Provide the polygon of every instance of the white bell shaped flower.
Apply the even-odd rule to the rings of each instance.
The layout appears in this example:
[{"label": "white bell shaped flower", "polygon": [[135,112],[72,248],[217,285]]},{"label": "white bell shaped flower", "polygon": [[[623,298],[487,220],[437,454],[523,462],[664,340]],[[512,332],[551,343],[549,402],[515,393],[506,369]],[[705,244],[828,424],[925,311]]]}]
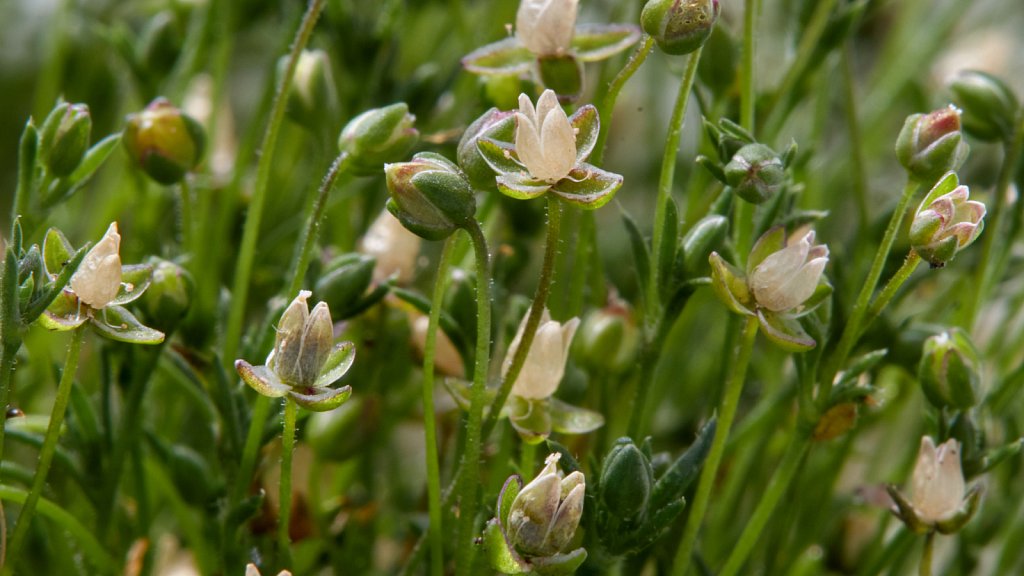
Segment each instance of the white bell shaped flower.
[{"label": "white bell shaped flower", "polygon": [[533,178],[552,184],[566,177],[577,164],[576,134],[573,127],[565,113],[559,105],[556,94],[550,89],[545,91],[538,99],[536,109],[527,94],[520,94],[515,141],[515,148],[520,160]]},{"label": "white bell shaped flower", "polygon": [[[563,324],[552,320],[547,309],[544,309],[540,323],[522,369],[510,393],[521,398],[538,400],[548,398],[553,395],[563,377],[571,343],[579,323],[579,318],[574,318]],[[522,320],[517,333],[510,346],[503,364],[502,375],[506,376],[522,339],[529,313]]]},{"label": "white bell shaped flower", "polygon": [[928,523],[933,523],[948,519],[957,513],[961,507],[965,497],[965,482],[961,468],[959,443],[953,438],[936,447],[931,437],[924,436],[921,441],[920,451],[913,471],[911,501],[920,519]]},{"label": "white bell shaped flower", "polygon": [[102,309],[114,300],[121,288],[122,270],[119,252],[120,237],[116,221],[110,224],[104,236],[87,254],[70,281],[70,286],[80,301],[95,309]]},{"label": "white bell shaped flower", "polygon": [[814,231],[809,231],[799,241],[771,254],[755,267],[749,278],[750,288],[758,305],[773,312],[780,312],[794,309],[808,299],[814,293],[828,260],[829,252],[826,245],[814,245],[815,235]]},{"label": "white bell shaped flower", "polygon": [[516,33],[521,43],[536,56],[561,55],[567,53],[574,35],[578,4],[578,0],[522,0],[517,13],[516,22]]}]

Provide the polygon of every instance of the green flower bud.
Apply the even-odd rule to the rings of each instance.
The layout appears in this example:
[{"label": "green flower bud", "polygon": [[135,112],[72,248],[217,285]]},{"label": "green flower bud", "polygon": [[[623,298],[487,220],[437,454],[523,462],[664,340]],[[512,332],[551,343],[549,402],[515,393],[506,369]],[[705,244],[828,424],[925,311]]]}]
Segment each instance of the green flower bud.
[{"label": "green flower bud", "polygon": [[388,210],[410,231],[428,240],[438,240],[446,238],[459,228],[467,225],[474,216],[476,207],[473,189],[464,175],[455,164],[438,154],[425,152],[414,156],[412,161],[385,165],[386,182],[391,196],[387,203]]},{"label": "green flower bud", "polygon": [[194,280],[188,271],[173,262],[153,257],[149,260],[153,270],[150,285],[144,298],[140,299],[140,305],[148,320],[147,324],[167,333],[173,331],[188,312],[191,302],[194,289]]},{"label": "green flower bud", "polygon": [[583,65],[572,53],[563,55],[539,56],[537,62],[537,67],[541,82],[545,87],[554,91],[558,96],[558,100],[562,103],[574,101],[579,97],[582,91],[583,77]]},{"label": "green flower bud", "polygon": [[554,453],[547,458],[545,467],[538,476],[521,490],[512,503],[508,518],[507,537],[516,551],[528,557],[543,557],[557,555],[568,545],[574,535],[582,514],[585,491],[585,478],[578,470],[564,477],[557,466],[560,454]]},{"label": "green flower bud", "polygon": [[927,399],[938,409],[946,407],[963,410],[974,406],[978,400],[978,390],[980,383],[980,366],[977,353],[967,334],[959,329],[955,329],[932,336],[926,340],[918,372],[920,382]]},{"label": "green flower bud", "polygon": [[357,175],[376,175],[385,163],[405,156],[417,141],[420,133],[413,127],[415,116],[409,114],[406,103],[397,103],[392,105],[367,111],[352,119],[343,130],[339,138],[339,150],[351,154],[350,167]]},{"label": "green flower bud", "polygon": [[768,200],[780,189],[785,178],[785,168],[781,159],[771,148],[759,143],[746,144],[736,152],[729,163],[725,166],[724,171],[728,184],[735,189],[736,194],[748,202],[759,204]]},{"label": "green flower bud", "polygon": [[157,182],[167,185],[178,183],[186,173],[197,166],[205,149],[205,132],[198,122],[161,97],[154,100],[142,112],[129,115],[122,140],[129,155],[135,163]]},{"label": "green flower bud", "polygon": [[908,117],[897,139],[895,150],[898,160],[912,176],[923,181],[935,181],[945,173],[958,168],[963,162],[968,152],[968,146],[962,139],[960,118],[962,113],[952,105],[926,114],[915,114]]},{"label": "green flower bud", "polygon": [[[296,67],[293,80],[288,94],[287,113],[295,122],[310,129],[317,129],[325,125],[330,116],[324,113],[333,110],[336,100],[335,87],[332,77],[330,64],[327,54],[323,50],[308,51],[304,50],[300,55]],[[285,73],[289,57],[285,56],[278,60],[277,72],[279,77]]]},{"label": "green flower bud", "polygon": [[615,304],[589,314],[582,323],[577,344],[583,365],[593,374],[623,374],[633,366],[639,344],[639,331],[625,302]]},{"label": "green flower bud", "polygon": [[981,71],[964,71],[952,80],[949,87],[958,106],[963,110],[962,121],[964,131],[982,140],[989,141],[1007,140],[1012,136],[1014,123],[1019,107],[1017,97],[1009,87],[999,78]]},{"label": "green flower bud", "polygon": [[909,236],[913,249],[934,268],[941,267],[953,259],[957,253],[975,241],[984,228],[985,205],[979,202],[969,200],[969,189],[965,186],[956,186],[952,191],[939,195],[947,186],[943,186],[944,178],[933,189],[919,207],[911,226]]},{"label": "green flower bud", "polygon": [[328,263],[326,270],[316,283],[315,291],[335,312],[339,318],[345,318],[366,291],[373,278],[373,273],[376,262],[372,256],[353,253],[339,256]]},{"label": "green flower bud", "polygon": [[645,4],[641,16],[641,24],[645,32],[655,39],[660,49],[668,54],[677,55],[688,54],[700,48],[709,37],[720,12],[719,0],[650,0]]},{"label": "green flower bud", "polygon": [[650,461],[633,442],[629,437],[619,438],[602,465],[599,487],[601,502],[610,513],[622,519],[631,519],[640,516],[644,513],[653,488],[654,478]]},{"label": "green flower bud", "polygon": [[485,136],[498,141],[512,141],[514,137],[515,125],[515,113],[511,111],[501,111],[496,108],[491,108],[472,123],[465,131],[458,145],[457,152],[458,164],[467,176],[474,187],[484,189],[493,189],[495,185],[495,173],[480,153],[477,143],[480,139]]},{"label": "green flower bud", "polygon": [[84,104],[59,103],[52,111],[43,125],[41,135],[41,150],[43,162],[52,174],[59,177],[68,176],[77,168],[89,146],[92,124],[89,107]]}]

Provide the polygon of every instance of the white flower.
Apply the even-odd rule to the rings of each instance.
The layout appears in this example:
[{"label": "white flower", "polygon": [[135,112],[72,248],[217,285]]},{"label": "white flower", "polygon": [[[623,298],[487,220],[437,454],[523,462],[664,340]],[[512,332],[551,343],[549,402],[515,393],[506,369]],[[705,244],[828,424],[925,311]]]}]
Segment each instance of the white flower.
[{"label": "white flower", "polygon": [[[462,378],[465,374],[462,358],[452,341],[439,326],[436,331],[435,350],[435,369],[442,374]],[[412,321],[412,343],[420,355],[424,354],[429,326],[429,318],[425,315],[419,315]]]},{"label": "white flower", "polygon": [[516,22],[516,33],[521,43],[535,55],[540,56],[562,55],[568,51],[574,34],[578,0],[522,0],[517,13]]},{"label": "white flower", "polygon": [[397,275],[397,281],[401,284],[409,283],[414,275],[421,242],[420,238],[406,229],[392,214],[385,209],[373,223],[361,241],[361,251],[365,254],[375,257],[376,263],[373,273],[373,280],[379,283],[385,281],[393,275]]},{"label": "white flower", "polygon": [[70,281],[70,286],[80,301],[95,309],[102,309],[112,301],[120,290],[122,275],[121,261],[119,254],[120,237],[116,222],[110,224],[104,236],[86,255]]},{"label": "white flower", "polygon": [[[544,399],[549,397],[556,391],[564,373],[571,343],[579,322],[579,318],[574,318],[563,324],[552,320],[546,308],[542,315],[540,323],[522,369],[512,389],[511,394],[527,399]],[[503,366],[502,375],[506,376],[521,341],[529,313],[523,319],[507,353]]]},{"label": "white flower", "polygon": [[520,94],[515,141],[515,148],[520,160],[534,178],[552,184],[566,177],[575,166],[577,161],[577,152],[574,130],[567,116],[558,103],[557,97],[551,89],[544,92],[537,101],[536,109],[526,94]]},{"label": "white flower", "polygon": [[759,306],[774,312],[781,312],[795,308],[804,302],[814,293],[828,260],[829,251],[826,245],[814,245],[815,231],[809,231],[797,242],[769,255],[754,268],[749,278],[749,285]]},{"label": "white flower", "polygon": [[948,440],[937,448],[930,437],[924,436],[921,441],[921,445],[917,461],[913,470],[911,502],[919,518],[926,523],[933,523],[949,519],[959,511],[965,498],[965,482],[961,468],[959,443],[954,439]]}]

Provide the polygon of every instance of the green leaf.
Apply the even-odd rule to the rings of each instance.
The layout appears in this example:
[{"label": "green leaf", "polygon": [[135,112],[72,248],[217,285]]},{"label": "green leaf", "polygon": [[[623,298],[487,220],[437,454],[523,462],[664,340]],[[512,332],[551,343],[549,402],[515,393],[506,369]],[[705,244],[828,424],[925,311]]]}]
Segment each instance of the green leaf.
[{"label": "green leaf", "polygon": [[588,104],[577,110],[569,119],[575,133],[575,142],[577,153],[576,158],[577,164],[584,162],[591,154],[598,139],[600,128],[599,113],[593,105]]},{"label": "green leaf", "polygon": [[164,334],[157,330],[145,326],[132,314],[125,308],[115,305],[106,307],[100,310],[94,310],[90,324],[100,335],[116,341],[138,344],[158,344],[164,341]]},{"label": "green leaf", "polygon": [[486,45],[470,53],[462,59],[462,65],[468,71],[476,74],[487,75],[515,75],[528,72],[531,64],[535,61],[535,56],[514,37],[511,37],[494,43]]},{"label": "green leaf", "polygon": [[86,184],[88,180],[102,165],[110,155],[122,138],[120,132],[108,136],[90,148],[86,153],[78,167],[67,177],[56,182],[53,191],[44,191],[43,207],[50,207],[69,198]]},{"label": "green leaf", "polygon": [[499,191],[509,197],[524,200],[532,199],[540,196],[552,189],[551,185],[539,180],[534,179],[527,174],[521,173],[504,173],[497,176],[496,180]]},{"label": "green leaf", "polygon": [[332,384],[346,374],[354,362],[355,356],[355,345],[351,342],[346,341],[335,346],[329,355],[317,379],[314,384],[314,388],[324,388]]},{"label": "green leaf", "polygon": [[[35,185],[36,169],[36,161],[39,144],[39,133],[30,117],[24,128],[19,144],[18,165],[18,174],[16,198],[30,198]],[[20,217],[20,213],[13,216]]]},{"label": "green leaf", "polygon": [[717,420],[713,418],[703,426],[694,442],[671,466],[655,483],[650,502],[651,510],[657,510],[679,500],[692,482],[696,479],[709,452],[717,427]]},{"label": "green leaf", "polygon": [[324,412],[332,410],[342,405],[351,395],[352,391],[351,386],[346,386],[339,388],[313,388],[305,391],[295,388],[288,391],[288,396],[300,406],[309,410],[316,412]]},{"label": "green leaf", "polygon": [[838,374],[834,385],[836,388],[854,383],[859,379],[860,375],[873,369],[886,355],[888,351],[887,349],[879,349],[864,354],[854,359],[847,368]]},{"label": "green leaf", "polygon": [[638,26],[627,24],[580,24],[576,28],[571,48],[577,58],[585,62],[599,61],[610,57],[629,48],[640,39],[641,32]]},{"label": "green leaf", "polygon": [[624,208],[622,210],[622,219],[628,233],[633,254],[633,260],[636,271],[638,285],[640,289],[639,294],[641,298],[648,293],[648,288],[650,276],[650,255],[647,243],[640,231],[636,223]]},{"label": "green leaf", "polygon": [[122,265],[122,273],[121,286],[117,294],[110,304],[120,306],[131,302],[142,296],[151,283],[153,267],[147,264]]},{"label": "green leaf", "polygon": [[676,262],[679,229],[680,225],[677,206],[672,198],[668,196],[666,203],[666,211],[664,216],[663,233],[660,246],[657,252],[659,257],[658,266],[658,278],[661,285],[657,287],[662,301],[667,301],[674,284],[673,266]]},{"label": "green leaf", "polygon": [[605,421],[603,415],[597,412],[568,404],[555,398],[550,398],[550,412],[551,428],[557,432],[567,434],[585,434],[593,431],[604,425]]},{"label": "green leaf", "polygon": [[805,352],[812,349],[816,346],[816,342],[809,336],[795,319],[763,310],[758,310],[757,315],[761,327],[770,340],[785,350],[792,352]]},{"label": "green leaf", "polygon": [[605,171],[585,163],[582,163],[572,170],[567,177],[561,180],[551,187],[551,192],[568,202],[585,209],[597,209],[609,202],[623,183],[623,176]]}]

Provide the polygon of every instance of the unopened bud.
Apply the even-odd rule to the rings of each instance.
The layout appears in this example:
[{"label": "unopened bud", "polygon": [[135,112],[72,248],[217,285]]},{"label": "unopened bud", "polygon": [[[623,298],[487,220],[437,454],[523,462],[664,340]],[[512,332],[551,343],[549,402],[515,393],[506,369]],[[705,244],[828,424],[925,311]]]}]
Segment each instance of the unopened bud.
[{"label": "unopened bud", "polygon": [[758,204],[765,202],[770,198],[780,189],[785,178],[785,168],[781,159],[772,149],[762,144],[755,143],[746,145],[738,150],[724,169],[727,182],[741,198],[751,203]]},{"label": "unopened bud", "polygon": [[594,312],[587,316],[580,328],[580,334],[577,344],[583,364],[594,374],[621,374],[627,371],[633,366],[639,344],[639,331],[624,304],[611,306]]},{"label": "unopened bud", "polygon": [[915,114],[908,117],[898,137],[895,148],[897,157],[906,170],[914,177],[923,181],[935,181],[945,173],[958,168],[967,156],[968,146],[963,141],[961,131],[961,111],[952,105],[926,114]]},{"label": "unopened bud", "polygon": [[966,333],[958,328],[932,336],[926,340],[918,372],[922,388],[929,401],[936,407],[940,409],[947,407],[963,410],[974,406],[978,400],[978,389],[980,384],[979,363],[977,353]]},{"label": "unopened bud", "polygon": [[547,458],[545,467],[538,476],[521,490],[512,503],[508,518],[508,538],[516,550],[525,556],[534,557],[552,556],[563,550],[569,543],[574,535],[582,514],[585,491],[585,478],[578,470],[564,477],[558,467],[559,454],[555,453]]},{"label": "unopened bud", "polygon": [[[321,50],[307,51],[303,50],[297,62],[293,80],[288,94],[287,113],[295,122],[311,129],[321,127],[330,117],[326,113],[333,109],[336,98],[330,67],[330,63],[326,52]],[[278,62],[278,76],[282,75],[287,67],[288,57],[284,56]]]},{"label": "unopened bud", "polygon": [[371,283],[376,262],[372,256],[352,253],[337,257],[328,263],[325,271],[315,285],[315,291],[322,300],[328,303],[335,312],[339,318],[347,317]]},{"label": "unopened bud", "polygon": [[478,188],[493,188],[495,184],[495,173],[483,158],[476,143],[484,136],[500,141],[513,141],[515,129],[515,113],[511,111],[501,111],[496,108],[491,108],[472,123],[465,131],[458,145],[457,157],[458,163],[473,185]]},{"label": "unopened bud", "polygon": [[641,514],[645,509],[653,487],[653,471],[650,461],[627,436],[616,441],[615,445],[606,457],[602,466],[599,485],[601,502],[609,512],[621,519],[632,519]]},{"label": "unopened bud", "polygon": [[949,87],[953,94],[957,104],[963,111],[962,119],[964,131],[982,140],[991,141],[1005,140],[1011,137],[1019,105],[1016,95],[1002,80],[984,72],[971,70],[962,72],[953,79]]},{"label": "unopened bud", "polygon": [[197,166],[205,148],[205,132],[199,123],[163,98],[156,98],[142,112],[129,115],[122,139],[130,157],[153,179],[162,184],[169,185],[180,181],[186,173]]},{"label": "unopened bud", "polygon": [[147,317],[148,324],[166,333],[172,332],[189,310],[194,289],[194,280],[187,270],[173,262],[153,257],[150,262],[153,267],[151,282],[144,297],[139,302]]},{"label": "unopened bud", "polygon": [[701,47],[709,37],[720,12],[719,0],[650,0],[645,4],[641,16],[641,24],[645,32],[654,38],[661,50],[671,55],[681,55],[690,53]]},{"label": "unopened bud", "polygon": [[43,160],[46,166],[53,175],[60,177],[69,175],[77,168],[89,146],[92,123],[89,107],[84,104],[59,103],[52,111],[43,125],[41,133],[41,151]]},{"label": "unopened bud", "polygon": [[446,238],[459,228],[467,225],[474,216],[476,207],[474,192],[468,181],[457,166],[439,154],[424,152],[414,156],[412,161],[385,165],[386,182],[391,196],[387,204],[388,210],[410,231],[428,240],[438,240]]},{"label": "unopened bud", "polygon": [[405,103],[397,103],[388,106],[367,111],[353,118],[342,131],[338,143],[340,151],[347,152],[351,155],[350,166],[354,173],[361,175],[370,175],[379,173],[385,163],[404,157],[418,140],[419,134],[414,126],[415,116],[411,115]]},{"label": "unopened bud", "polygon": [[333,326],[327,304],[323,302],[318,303],[310,313],[306,300],[312,294],[308,291],[302,291],[291,303],[282,316],[277,327],[277,334],[272,359],[268,363],[283,383],[293,387],[310,387],[317,380],[331,350],[333,339]]},{"label": "unopened bud", "polygon": [[[979,202],[969,200],[969,189],[965,186],[956,186],[956,176],[952,173],[937,184],[923,201],[916,214],[910,229],[910,239],[912,248],[934,268],[941,267],[953,259],[957,253],[975,241],[984,228],[985,205]],[[955,186],[950,192],[941,193],[951,185]]]}]

